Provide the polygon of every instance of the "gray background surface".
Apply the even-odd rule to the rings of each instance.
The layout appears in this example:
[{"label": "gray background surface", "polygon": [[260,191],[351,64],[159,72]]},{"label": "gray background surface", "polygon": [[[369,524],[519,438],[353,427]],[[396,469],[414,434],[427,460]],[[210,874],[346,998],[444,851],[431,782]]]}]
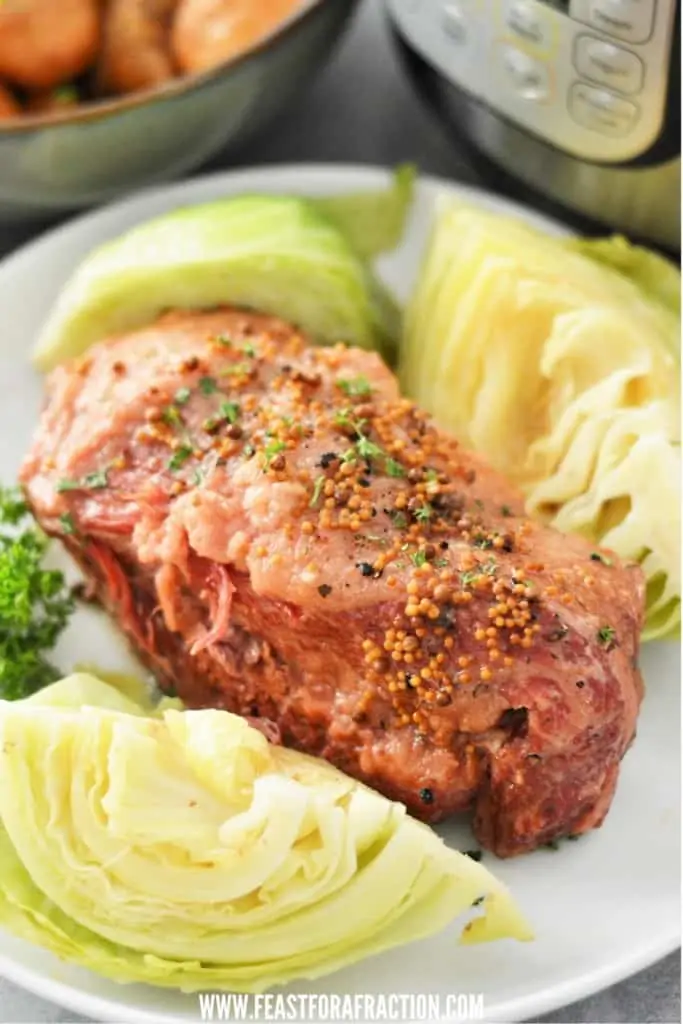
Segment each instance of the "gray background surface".
[{"label": "gray background surface", "polygon": [[[423,171],[470,183],[479,183],[510,192],[509,185],[470,156],[457,138],[447,136],[413,95],[396,62],[388,38],[379,0],[367,0],[337,55],[303,98],[264,135],[211,162],[208,169],[278,162],[327,161],[390,164],[405,160],[416,162]],[[623,983],[583,1001],[541,1018],[543,1022],[562,1024],[622,1022],[626,1024],[673,1024],[681,1021],[680,953],[676,953]],[[0,1020],[4,1022],[42,1022],[56,1024],[84,1020],[0,981]],[[0,257],[49,225],[0,225]],[[586,907],[587,923],[591,913]]]}]

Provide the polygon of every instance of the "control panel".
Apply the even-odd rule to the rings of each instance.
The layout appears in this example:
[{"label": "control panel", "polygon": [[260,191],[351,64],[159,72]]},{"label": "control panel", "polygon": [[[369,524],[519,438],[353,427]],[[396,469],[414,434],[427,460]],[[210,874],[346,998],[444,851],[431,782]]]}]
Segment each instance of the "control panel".
[{"label": "control panel", "polygon": [[581,159],[608,163],[632,160],[646,151],[658,137],[663,122],[676,0],[443,0],[387,0],[395,21],[406,41],[449,80],[505,118],[560,149]]}]

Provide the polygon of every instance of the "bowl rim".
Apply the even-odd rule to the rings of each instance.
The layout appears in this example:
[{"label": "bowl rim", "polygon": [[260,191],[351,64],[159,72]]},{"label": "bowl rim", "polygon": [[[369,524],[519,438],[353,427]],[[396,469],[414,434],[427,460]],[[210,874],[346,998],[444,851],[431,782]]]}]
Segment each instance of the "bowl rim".
[{"label": "bowl rim", "polygon": [[210,83],[218,80],[233,69],[249,63],[281,40],[293,34],[300,25],[314,16],[323,5],[337,2],[348,7],[350,11],[358,0],[299,0],[297,7],[285,18],[264,35],[259,37],[253,44],[212,68],[191,74],[177,76],[161,84],[132,92],[119,97],[90,100],[77,106],[74,111],[53,111],[49,113],[25,115],[14,121],[0,122],[0,141],[8,137],[28,134],[46,129],[82,124],[123,113],[153,103],[158,100],[166,100],[198,90]]}]

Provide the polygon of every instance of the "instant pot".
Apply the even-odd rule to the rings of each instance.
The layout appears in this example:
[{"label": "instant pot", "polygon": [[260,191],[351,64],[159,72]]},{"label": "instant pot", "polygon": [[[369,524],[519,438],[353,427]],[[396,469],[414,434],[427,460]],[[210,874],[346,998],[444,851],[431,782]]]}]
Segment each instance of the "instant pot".
[{"label": "instant pot", "polygon": [[680,250],[680,10],[676,0],[394,0],[387,0],[389,17],[408,68],[418,86],[447,120],[451,130],[466,138],[502,168],[547,197],[621,232],[673,250]]}]

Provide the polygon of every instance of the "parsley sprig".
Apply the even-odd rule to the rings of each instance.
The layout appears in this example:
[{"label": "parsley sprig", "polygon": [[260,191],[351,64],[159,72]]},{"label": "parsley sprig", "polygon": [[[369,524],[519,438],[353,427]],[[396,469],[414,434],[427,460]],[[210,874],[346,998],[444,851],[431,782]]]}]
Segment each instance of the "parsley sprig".
[{"label": "parsley sprig", "polygon": [[74,609],[74,600],[61,571],[42,568],[48,541],[44,534],[30,524],[29,510],[17,488],[0,488],[0,698],[10,700],[23,698],[56,680],[60,674],[45,657],[53,649]]}]

